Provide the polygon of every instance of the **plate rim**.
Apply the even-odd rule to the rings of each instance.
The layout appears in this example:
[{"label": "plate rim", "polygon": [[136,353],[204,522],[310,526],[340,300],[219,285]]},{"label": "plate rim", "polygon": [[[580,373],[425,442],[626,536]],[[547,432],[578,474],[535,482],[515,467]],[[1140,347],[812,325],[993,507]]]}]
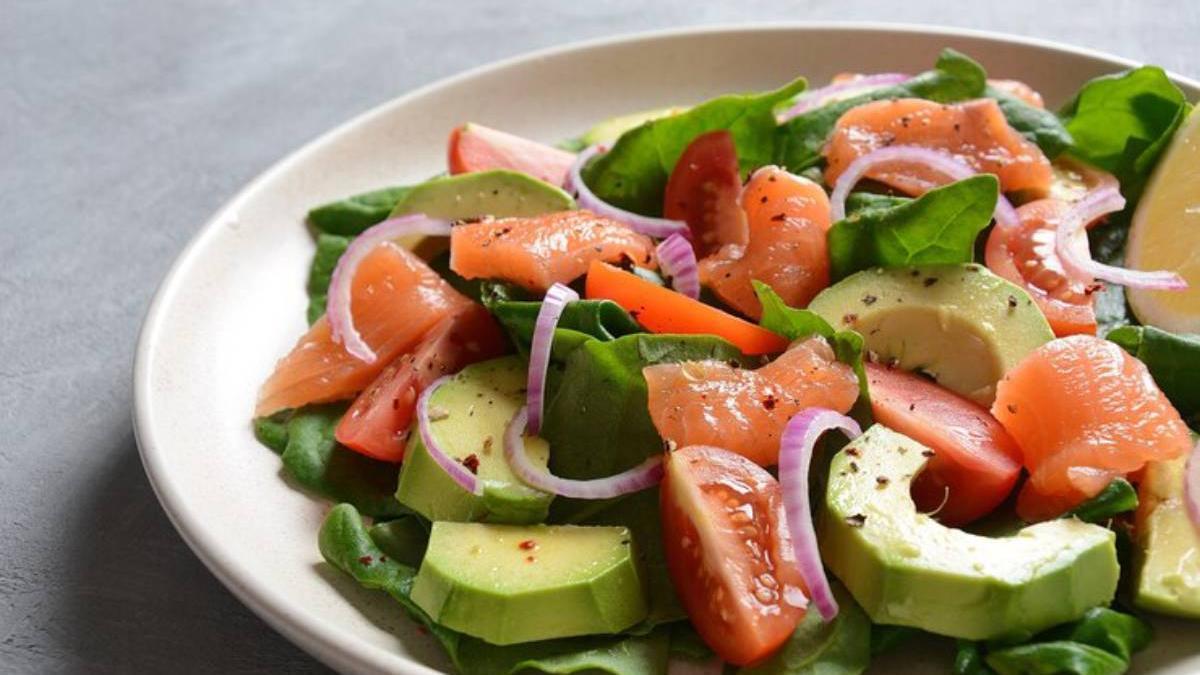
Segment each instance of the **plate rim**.
[{"label": "plate rim", "polygon": [[[222,545],[204,532],[198,514],[187,510],[181,500],[150,420],[153,356],[160,333],[164,330],[165,309],[179,290],[186,270],[195,264],[207,242],[218,235],[224,223],[236,218],[238,207],[265,184],[315,152],[358,127],[437,90],[493,72],[539,60],[616,46],[678,38],[739,33],[853,31],[973,38],[1042,49],[1109,62],[1122,67],[1138,66],[1141,62],[1104,51],[1048,39],[987,30],[902,22],[838,21],[789,21],[783,22],[720,23],[622,33],[549,46],[484,63],[426,83],[404,93],[374,105],[314,137],[258,173],[212,214],[178,253],[157,288],[143,316],[137,337],[132,370],[133,399],[132,418],[135,438],[143,468],[159,502],[176,531],[206,568],[247,608],[298,647],[336,670],[358,672],[381,668],[388,659],[403,658],[405,672],[420,675],[437,675],[439,671],[375,645],[355,641],[325,622],[292,612],[280,594],[239,576],[236,567],[221,552]],[[1168,70],[1167,75],[1177,83],[1200,91],[1200,81]]]}]

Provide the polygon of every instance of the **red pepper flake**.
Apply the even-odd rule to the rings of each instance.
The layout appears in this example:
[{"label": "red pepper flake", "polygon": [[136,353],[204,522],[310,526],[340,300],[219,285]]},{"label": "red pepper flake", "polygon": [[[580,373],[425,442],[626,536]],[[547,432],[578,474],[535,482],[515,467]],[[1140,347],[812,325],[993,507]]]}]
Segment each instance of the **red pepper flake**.
[{"label": "red pepper flake", "polygon": [[373,557],[369,555],[365,555],[358,558],[359,563],[365,566],[370,566],[373,562]]},{"label": "red pepper flake", "polygon": [[522,550],[527,550],[525,551],[536,549],[537,545],[535,541],[531,539],[526,540],[522,541],[517,546]]},{"label": "red pepper flake", "polygon": [[858,315],[854,313],[846,313],[842,318],[843,323],[848,325],[853,324],[858,320]]},{"label": "red pepper flake", "polygon": [[534,556],[530,555],[525,558],[525,559],[527,563],[531,563],[535,562],[536,558]]},{"label": "red pepper flake", "polygon": [[1016,405],[1009,403],[1011,404],[1006,404],[1006,408],[1010,414],[1017,414],[1018,409]]},{"label": "red pepper flake", "polygon": [[461,460],[462,465],[472,472],[472,474],[477,474],[480,462],[476,454],[472,453]]},{"label": "red pepper flake", "polygon": [[775,409],[777,404],[777,400],[773,394],[768,394],[766,398],[762,402],[763,407],[769,411]]}]

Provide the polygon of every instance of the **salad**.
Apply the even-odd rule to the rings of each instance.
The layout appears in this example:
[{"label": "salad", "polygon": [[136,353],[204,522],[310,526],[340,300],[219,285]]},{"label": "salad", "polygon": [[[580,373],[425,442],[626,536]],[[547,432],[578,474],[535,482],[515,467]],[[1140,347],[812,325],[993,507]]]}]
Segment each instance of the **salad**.
[{"label": "salad", "polygon": [[448,174],[323,205],[308,214],[317,247],[308,282],[310,327],[261,387],[254,416],[256,436],[279,454],[290,482],[334,502],[317,538],[325,560],[366,587],[386,593],[442,647],[460,673],[665,673],[670,662],[739,673],[859,673],[879,654],[916,638],[944,645],[946,670],[962,673],[1119,673],[1152,638],[1147,612],[1200,619],[1200,469],[1191,428],[1200,420],[1200,240],[1200,118],[1160,68],[1146,66],[1090,80],[1057,114],[1020,81],[992,79],[968,56],[947,49],[926,73],[843,74],[816,90],[800,78],[778,89],[615,118],[555,147],[470,122],[450,132]]}]

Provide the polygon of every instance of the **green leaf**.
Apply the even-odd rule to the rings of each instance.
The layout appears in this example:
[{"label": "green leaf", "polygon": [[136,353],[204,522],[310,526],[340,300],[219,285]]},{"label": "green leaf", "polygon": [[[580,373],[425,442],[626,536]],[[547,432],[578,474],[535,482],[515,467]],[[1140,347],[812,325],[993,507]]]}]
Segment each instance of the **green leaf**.
[{"label": "green leaf", "polygon": [[[619,305],[609,300],[589,300],[575,301],[567,304],[558,323],[559,328],[574,330],[604,341],[609,341],[628,335],[645,332],[643,328]],[[527,354],[533,335],[537,316],[542,303],[538,301],[500,301],[487,304],[487,307],[508,332],[519,353]]]},{"label": "green leaf", "polygon": [[256,439],[278,454],[284,453],[288,439],[287,422],[291,415],[291,410],[285,410],[270,416],[258,418],[253,421],[254,432]]},{"label": "green leaf", "polygon": [[921,629],[905,626],[876,624],[872,626],[870,644],[871,655],[876,656],[889,651],[922,633]]},{"label": "green leaf", "polygon": [[840,585],[833,581],[833,586],[839,607],[838,615],[830,623],[825,623],[816,611],[808,611],[787,642],[772,656],[761,664],[738,670],[739,675],[851,675],[864,672],[870,663],[872,625],[864,612]]},{"label": "green leaf", "polygon": [[1030,644],[1011,647],[989,653],[985,658],[986,664],[1001,675],[1119,675],[1127,670],[1128,662],[1101,649],[1076,642],[1063,641]]},{"label": "green leaf", "polygon": [[327,294],[333,272],[340,258],[353,240],[349,237],[320,233],[317,238],[316,249],[311,266],[307,283],[307,292],[309,296],[307,319],[310,325],[316,322],[326,311]]},{"label": "green leaf", "polygon": [[409,514],[396,519],[376,524],[370,528],[369,533],[373,542],[392,560],[415,568],[419,566],[424,556],[430,532],[430,524],[415,514]]},{"label": "green leaf", "polygon": [[806,112],[790,120],[779,128],[780,140],[775,161],[793,172],[798,172],[821,162],[823,148],[837,121],[847,110],[873,100],[915,97],[946,103],[976,98],[984,95],[986,74],[980,65],[965,55],[952,49],[946,49],[941,54],[933,70],[924,72],[900,84],[871,91],[845,100],[834,102]]},{"label": "green leaf", "polygon": [[1178,335],[1154,327],[1144,326],[1124,326],[1107,333],[1107,339],[1116,343],[1145,364],[1158,386],[1185,419],[1194,424],[1200,414],[1200,389],[1195,383],[1200,380],[1200,335]]},{"label": "green leaf", "polygon": [[976,642],[961,639],[956,642],[956,653],[953,670],[956,675],[993,675],[993,671],[986,665],[980,644]]},{"label": "green leaf", "polygon": [[586,673],[618,675],[666,675],[670,634],[670,627],[663,627],[643,636],[590,636],[504,646],[495,646],[438,625],[409,598],[416,570],[389,557],[373,541],[357,511],[349,503],[335,506],[326,518],[318,537],[320,551],[328,563],[348,574],[366,588],[388,592],[412,618],[425,626],[444,647],[460,673],[464,675],[504,675],[533,672],[552,674]]},{"label": "green leaf", "polygon": [[344,405],[306,407],[295,412],[287,423],[287,441],[281,457],[287,474],[301,486],[333,501],[352,503],[359,510],[374,517],[395,517],[405,514],[406,510],[394,498],[399,472],[398,465],[374,460],[339,445],[334,438],[334,431],[345,409]]},{"label": "green leaf", "polygon": [[310,211],[308,215],[308,222],[319,232],[343,236],[355,236],[369,227],[386,219],[399,201],[403,197],[412,189],[408,186],[386,188],[357,195],[341,200],[325,204]]},{"label": "green leaf", "polygon": [[1059,117],[1049,110],[1032,106],[1018,97],[989,85],[985,91],[985,96],[996,100],[1010,126],[1038,146],[1048,158],[1053,159],[1070,147],[1072,143],[1072,138]]},{"label": "green leaf", "polygon": [[865,345],[863,337],[855,331],[849,329],[837,331],[820,316],[810,310],[790,308],[773,289],[765,283],[754,280],[753,285],[757,296],[763,309],[760,321],[761,326],[792,341],[818,335],[828,340],[831,344],[838,360],[851,366],[859,381],[860,395],[869,402],[869,387],[863,360]]},{"label": "green leaf", "polygon": [[1102,523],[1119,514],[1135,510],[1139,504],[1136,490],[1125,478],[1117,478],[1112,481],[1097,495],[1081,504],[1065,514],[1064,517],[1074,517],[1089,523]]},{"label": "green leaf", "polygon": [[1122,191],[1131,203],[1136,202],[1159,156],[1186,115],[1189,107],[1184,95],[1160,67],[1144,66],[1116,74],[1099,77],[1087,82],[1061,113],[1067,130],[1073,138],[1071,153],[1088,162],[1113,173],[1121,183]]},{"label": "green leaf", "polygon": [[1134,653],[1147,647],[1153,639],[1153,632],[1149,624],[1132,615],[1102,607],[1097,607],[1088,611],[1082,619],[1051,630],[1043,634],[1038,638],[1056,641],[1069,641],[1086,644],[1103,650],[1128,662]]},{"label": "green leaf", "polygon": [[695,660],[705,660],[713,657],[713,652],[700,636],[690,622],[685,620],[671,624],[671,654]]},{"label": "green leaf", "polygon": [[855,272],[873,267],[892,267],[919,264],[948,264],[973,262],[976,236],[990,223],[999,194],[999,183],[994,176],[981,174],[934,189],[909,202],[886,209],[878,208],[861,211],[834,224],[828,234],[832,277],[840,279]]},{"label": "green leaf", "polygon": [[774,110],[780,104],[802,92],[806,86],[804,79],[798,79],[777,90],[758,94],[734,94],[718,97],[678,114],[650,121],[623,134],[609,152],[592,161],[583,171],[585,181],[595,194],[606,202],[627,210],[649,215],[660,215],[662,208],[663,193],[669,176],[682,152],[697,135],[726,128],[732,134],[743,174],[772,162],[776,155],[777,127]]},{"label": "green leaf", "polygon": [[912,198],[864,192],[851,192],[846,199],[845,210],[848,216],[854,215],[860,212],[877,209],[886,209],[910,202]]},{"label": "green leaf", "polygon": [[636,334],[604,341],[570,330],[560,329],[556,332],[547,389],[545,422],[542,434],[553,449],[550,468],[555,475],[576,479],[600,478],[626,470],[662,452],[662,442],[647,410],[648,400],[647,386],[641,371],[647,366],[662,363],[710,359],[749,365],[754,362],[729,343],[716,337],[692,335]]}]

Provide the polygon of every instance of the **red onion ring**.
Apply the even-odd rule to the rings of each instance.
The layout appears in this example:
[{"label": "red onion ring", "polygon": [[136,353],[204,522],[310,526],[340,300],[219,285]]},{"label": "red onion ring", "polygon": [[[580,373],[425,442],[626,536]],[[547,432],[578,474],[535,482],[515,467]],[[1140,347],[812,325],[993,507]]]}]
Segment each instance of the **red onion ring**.
[{"label": "red onion ring", "polygon": [[656,247],[656,255],[661,270],[670,278],[672,287],[680,293],[694,299],[698,299],[700,294],[700,288],[698,264],[694,248],[685,236],[677,233],[669,236]]},{"label": "red onion ring", "polygon": [[1198,536],[1200,536],[1200,441],[1193,448],[1185,464],[1183,496],[1187,513]]},{"label": "red onion ring", "polygon": [[581,152],[568,173],[564,186],[567,192],[574,194],[578,205],[582,208],[601,216],[608,217],[626,224],[639,233],[656,238],[665,238],[677,233],[690,238],[690,230],[684,221],[650,217],[624,210],[603,201],[591,191],[582,178],[582,170],[593,157],[607,152],[607,148],[600,145],[593,145]]},{"label": "red onion ring", "polygon": [[1085,229],[1089,223],[1108,214],[1122,210],[1126,202],[1116,187],[1110,185],[1092,191],[1076,202],[1071,207],[1060,219],[1056,227],[1055,252],[1062,263],[1064,270],[1071,276],[1084,279],[1097,279],[1128,287],[1152,290],[1186,290],[1189,284],[1178,274],[1168,271],[1141,271],[1106,265],[1093,260],[1087,247],[1070,245]]},{"label": "red onion ring", "polygon": [[376,354],[362,338],[354,324],[354,319],[351,308],[352,282],[359,265],[377,246],[399,238],[416,235],[431,236],[450,236],[451,221],[431,218],[421,214],[412,214],[386,220],[366,230],[354,239],[340,258],[332,274],[328,291],[327,312],[333,340],[342,344],[347,353],[366,363],[373,363],[376,359]]},{"label": "red onion ring", "polygon": [[887,86],[898,84],[911,79],[910,75],[899,73],[881,73],[872,75],[867,75],[843,82],[832,84],[802,93],[795,101],[791,107],[776,115],[777,123],[782,124],[799,115],[813,109]]},{"label": "red onion ring", "polygon": [[531,463],[526,453],[523,436],[527,427],[529,407],[522,407],[510,421],[505,431],[504,444],[505,456],[513,473],[522,481],[531,487],[563,497],[582,499],[605,499],[615,497],[649,488],[661,482],[664,472],[661,456],[654,456],[634,468],[606,478],[589,480],[571,480],[557,477]]},{"label": "red onion ring", "polygon": [[[910,145],[898,145],[876,149],[853,160],[837,179],[830,197],[831,203],[831,221],[836,222],[845,218],[845,203],[853,187],[872,169],[881,164],[892,162],[906,162],[924,165],[944,175],[952,181],[957,181],[976,175],[976,171],[963,161],[952,155],[938,150]],[[1001,194],[997,201],[994,216],[998,225],[1004,227],[1015,227],[1019,225],[1019,219],[1013,205]]]},{"label": "red onion ring", "polygon": [[555,329],[567,304],[580,299],[578,293],[561,283],[555,283],[547,292],[543,300],[536,319],[530,347],[527,381],[528,432],[533,435],[540,432],[544,402],[545,386]]},{"label": "red onion ring", "polygon": [[437,379],[422,391],[417,401],[416,412],[419,433],[421,441],[428,453],[437,465],[441,467],[451,478],[454,482],[468,492],[474,494],[481,494],[481,485],[476,476],[465,466],[448,455],[437,442],[430,427],[429,402],[432,395],[440,386],[453,377],[451,374]]},{"label": "red onion ring", "polygon": [[781,440],[778,470],[788,525],[800,572],[807,586],[813,602],[826,622],[830,621],[838,614],[838,606],[824,571],[812,520],[812,511],[809,498],[809,470],[816,442],[825,431],[839,429],[852,439],[861,435],[861,428],[853,419],[826,408],[810,407],[791,418],[784,430]]}]

